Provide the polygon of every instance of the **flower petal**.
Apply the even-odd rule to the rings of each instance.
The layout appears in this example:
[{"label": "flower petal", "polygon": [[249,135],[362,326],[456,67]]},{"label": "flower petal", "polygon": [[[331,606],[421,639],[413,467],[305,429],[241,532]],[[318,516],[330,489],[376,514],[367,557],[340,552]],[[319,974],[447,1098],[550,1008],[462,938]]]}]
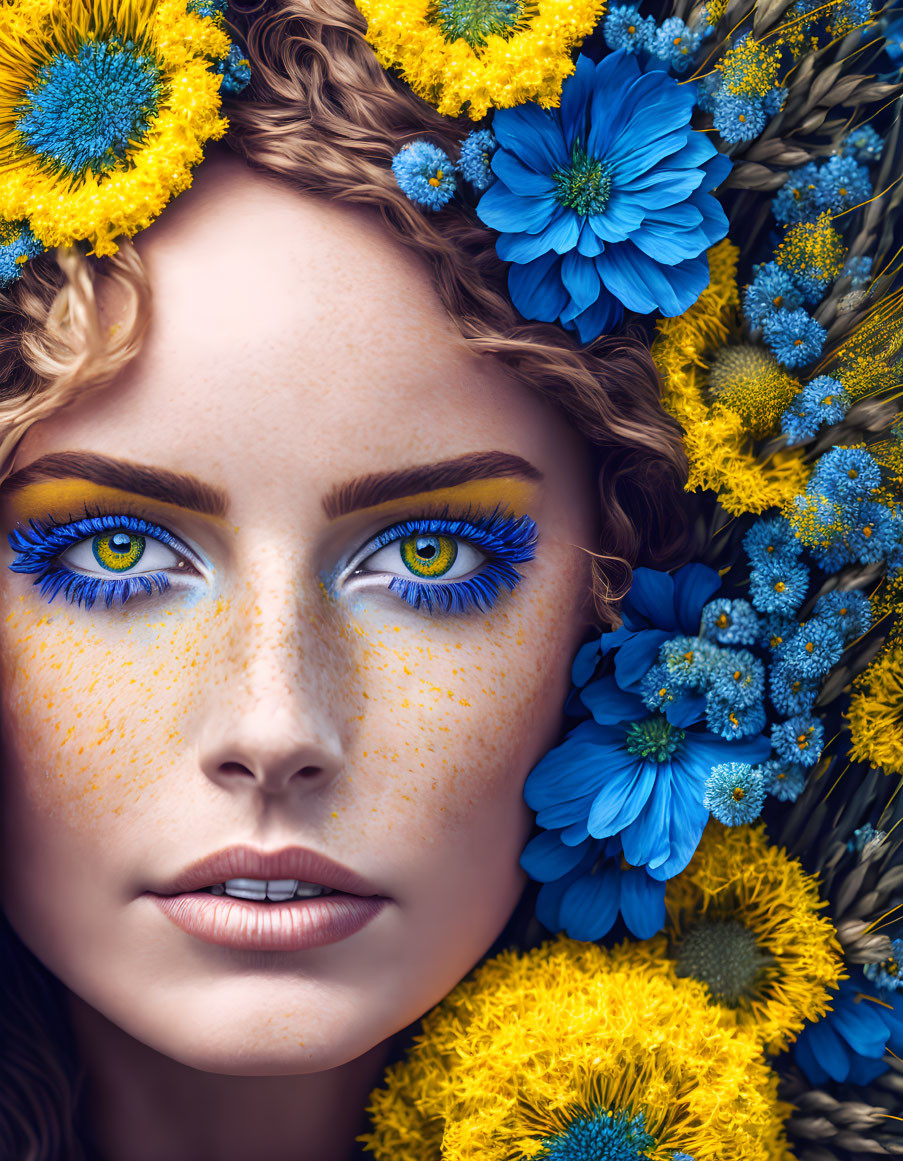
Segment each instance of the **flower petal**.
[{"label": "flower petal", "polygon": [[486,225],[501,232],[517,233],[524,232],[536,233],[549,223],[558,208],[557,204],[551,196],[523,197],[511,192],[500,179],[488,188],[482,196],[476,208],[477,214]]},{"label": "flower petal", "polygon": [[588,841],[586,845],[568,846],[561,842],[557,831],[551,830],[539,834],[528,843],[520,858],[520,865],[533,879],[544,882],[552,881],[561,877],[573,869],[586,854],[590,845],[597,845]]},{"label": "flower petal", "polygon": [[608,864],[592,875],[584,875],[571,885],[565,893],[561,903],[560,914],[561,921],[570,938],[581,940],[598,940],[611,929],[618,915],[619,905],[618,872],[615,864]]},{"label": "flower petal", "polygon": [[621,913],[625,923],[634,936],[640,939],[649,939],[660,931],[664,925],[666,916],[665,907],[665,885],[653,879],[641,868],[626,868],[621,870],[620,895]]},{"label": "flower petal", "polygon": [[588,821],[588,831],[594,838],[606,838],[619,832],[635,820],[643,808],[654,787],[656,774],[656,765],[631,755],[626,755],[626,760],[618,770],[607,769],[605,783],[599,792],[589,812]]},{"label": "flower petal", "polygon": [[[560,122],[553,114],[530,102],[510,108],[497,109],[492,119],[492,130],[501,147],[512,153],[538,173],[549,174],[566,165],[570,159],[562,134]],[[490,165],[495,170],[496,153]]]},{"label": "flower petal", "polygon": [[614,725],[621,722],[637,720],[648,716],[648,711],[638,696],[624,690],[612,675],[608,674],[588,684],[581,692],[580,699],[593,716],[594,720],[602,725]]},{"label": "flower petal", "polygon": [[508,274],[508,284],[510,296],[516,308],[525,318],[553,322],[568,302],[568,296],[560,277],[560,257],[552,252],[523,265],[511,264]]}]

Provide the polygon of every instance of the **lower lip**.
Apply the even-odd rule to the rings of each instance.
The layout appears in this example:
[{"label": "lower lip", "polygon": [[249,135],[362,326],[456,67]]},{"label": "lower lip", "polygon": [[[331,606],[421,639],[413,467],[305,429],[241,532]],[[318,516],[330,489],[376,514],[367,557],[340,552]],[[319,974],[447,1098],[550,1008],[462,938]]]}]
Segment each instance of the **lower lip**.
[{"label": "lower lip", "polygon": [[339,942],[361,930],[374,919],[388,902],[387,898],[379,896],[365,897],[341,893],[285,903],[257,903],[198,891],[172,896],[151,895],[163,913],[184,932],[208,943],[239,950],[300,951]]}]

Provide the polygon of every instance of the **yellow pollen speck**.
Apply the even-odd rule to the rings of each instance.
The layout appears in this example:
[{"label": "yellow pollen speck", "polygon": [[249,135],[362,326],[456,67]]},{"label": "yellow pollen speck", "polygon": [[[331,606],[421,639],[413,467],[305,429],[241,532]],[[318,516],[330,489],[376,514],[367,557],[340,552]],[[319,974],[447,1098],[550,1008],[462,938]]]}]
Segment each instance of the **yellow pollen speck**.
[{"label": "yellow pollen speck", "polygon": [[814,650],[814,642],[806,642],[805,648],[807,652],[812,653]]},{"label": "yellow pollen speck", "polygon": [[729,713],[729,719],[734,726],[738,726],[739,722],[736,716],[733,711]]},{"label": "yellow pollen speck", "polygon": [[733,676],[734,680],[740,680],[741,676],[742,676],[741,671],[737,670],[735,670]]},{"label": "yellow pollen speck", "polygon": [[746,115],[742,113],[738,115],[738,119],[741,123],[745,123],[746,119]]},{"label": "yellow pollen speck", "polygon": [[729,624],[729,619],[726,613],[721,613],[716,620],[716,626],[721,629],[727,628]]},{"label": "yellow pollen speck", "polygon": [[872,530],[871,526],[867,525],[862,528],[862,534],[865,538],[869,538],[872,534]]},{"label": "yellow pollen speck", "polygon": [[735,801],[741,801],[744,797],[744,791],[742,787],[738,786],[733,789],[733,797]]},{"label": "yellow pollen speck", "polygon": [[786,591],[786,584],[782,581],[777,581],[774,586],[774,591],[780,593]]}]

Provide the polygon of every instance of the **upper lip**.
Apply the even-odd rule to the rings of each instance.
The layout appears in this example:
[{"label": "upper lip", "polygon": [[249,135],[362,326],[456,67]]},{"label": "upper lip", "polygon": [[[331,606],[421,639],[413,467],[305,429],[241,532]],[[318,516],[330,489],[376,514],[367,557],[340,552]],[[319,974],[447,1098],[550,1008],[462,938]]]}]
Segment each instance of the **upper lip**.
[{"label": "upper lip", "polygon": [[301,882],[314,883],[345,893],[366,896],[380,895],[378,889],[360,874],[315,851],[294,847],[267,852],[247,846],[233,846],[199,859],[156,888],[153,893],[164,895],[176,895],[204,888],[236,878],[267,879],[296,879]]}]

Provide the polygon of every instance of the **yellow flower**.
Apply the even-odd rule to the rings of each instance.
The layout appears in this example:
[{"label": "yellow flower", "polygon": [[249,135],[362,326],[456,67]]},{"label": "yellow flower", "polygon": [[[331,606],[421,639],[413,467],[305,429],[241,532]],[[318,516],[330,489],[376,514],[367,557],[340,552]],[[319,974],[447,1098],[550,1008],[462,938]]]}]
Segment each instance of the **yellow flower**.
[{"label": "yellow flower", "polygon": [[482,118],[490,107],[507,108],[533,99],[545,107],[557,106],[563,81],[575,71],[570,50],[595,28],[605,8],[605,0],[538,0],[528,6],[520,0],[394,0],[356,0],[368,23],[366,37],[384,68],[397,68],[407,83],[442,114],[455,116],[464,111],[474,120]]},{"label": "yellow flower", "polygon": [[831,223],[831,215],[825,211],[815,222],[803,222],[788,229],[775,252],[775,260],[778,266],[790,273],[809,280],[815,279],[825,287],[841,273],[846,250],[840,233]]},{"label": "yellow flower", "polygon": [[560,938],[524,955],[509,951],[484,964],[424,1020],[423,1032],[406,1059],[388,1070],[385,1087],[371,1094],[372,1131],[362,1139],[379,1161],[505,1161],[515,1158],[557,1159],[632,1149],[650,1161],[667,1161],[676,1151],[709,1161],[790,1161],[780,1122],[789,1110],[776,1099],[776,1076],[765,1063],[754,1040],[713,1017],[703,987],[695,981],[664,977],[657,967],[637,963],[622,952]]},{"label": "yellow flower", "polygon": [[669,977],[692,977],[704,982],[721,1017],[734,1023],[758,1041],[765,1051],[775,1053],[785,1048],[807,1023],[828,1011],[829,995],[844,974],[835,929],[829,920],[818,913],[826,904],[819,898],[817,881],[782,849],[770,844],[761,825],[727,828],[713,822],[708,827],[688,869],[669,882],[666,892],[667,933],[643,944],[629,945],[624,952],[651,964],[668,963]]},{"label": "yellow flower", "polygon": [[660,320],[652,352],[662,377],[662,404],[681,423],[689,466],[688,490],[703,489],[715,491],[722,506],[731,514],[758,513],[785,503],[804,490],[809,471],[800,451],[784,450],[760,458],[753,446],[753,436],[768,435],[779,406],[797,390],[795,382],[769,364],[760,368],[766,390],[757,393],[757,376],[748,374],[747,360],[729,376],[720,372],[731,371],[731,357],[726,352],[742,342],[736,274],[738,249],[726,239],[709,251],[710,283],[695,304],[680,316]]},{"label": "yellow flower", "polygon": [[[847,714],[851,735],[850,757],[884,769],[886,773],[903,774],[903,642],[896,640],[886,644],[869,666],[855,681]],[[895,597],[900,598],[899,583]]]},{"label": "yellow flower", "polygon": [[191,13],[181,0],[17,0],[0,9],[0,214],[6,221],[26,221],[39,241],[49,248],[87,240],[99,256],[117,251],[116,236],[131,236],[154,221],[170,198],[187,188],[206,141],[223,136],[227,123],[219,116],[221,79],[210,64],[227,56],[231,44],[219,20]]}]

